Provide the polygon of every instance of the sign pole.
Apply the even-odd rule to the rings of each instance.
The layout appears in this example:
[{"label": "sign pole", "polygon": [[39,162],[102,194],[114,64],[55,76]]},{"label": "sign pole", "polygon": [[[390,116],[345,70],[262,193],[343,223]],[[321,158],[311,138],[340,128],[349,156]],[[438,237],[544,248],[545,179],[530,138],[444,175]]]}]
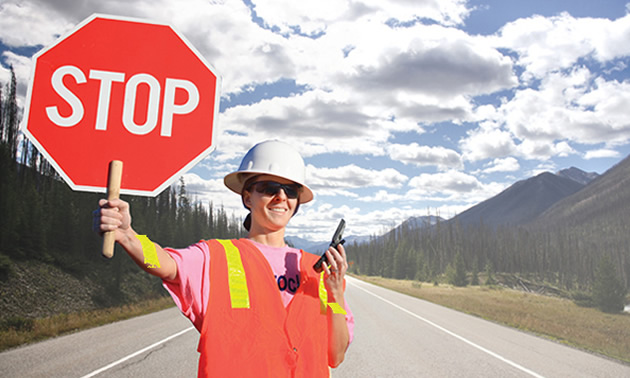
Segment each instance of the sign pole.
[{"label": "sign pole", "polygon": [[[123,162],[118,160],[114,160],[109,163],[108,175],[107,200],[110,201],[119,198],[121,185]],[[102,255],[107,258],[112,258],[114,253],[115,239],[115,231],[106,231],[103,236],[103,240]]]}]

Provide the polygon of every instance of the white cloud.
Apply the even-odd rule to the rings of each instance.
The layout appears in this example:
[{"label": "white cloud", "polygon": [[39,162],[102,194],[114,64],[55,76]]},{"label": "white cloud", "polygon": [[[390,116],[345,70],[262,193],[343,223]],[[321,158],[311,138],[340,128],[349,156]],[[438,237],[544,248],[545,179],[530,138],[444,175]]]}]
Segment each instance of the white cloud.
[{"label": "white cloud", "polygon": [[298,212],[289,223],[286,230],[287,236],[296,236],[305,238],[316,241],[329,241],[336,228],[341,217],[347,221],[347,227],[343,235],[366,235],[368,234],[366,221],[361,213],[361,209],[357,207],[350,207],[345,205],[338,207],[334,207],[327,203],[321,203],[316,200],[313,204],[309,203],[304,207],[301,206]]},{"label": "white cloud", "polygon": [[409,183],[409,186],[413,188],[415,192],[425,194],[444,193],[442,194],[465,193],[480,189],[483,185],[475,177],[459,171],[451,170],[450,171],[433,174],[424,173],[412,178]]},{"label": "white cloud", "polygon": [[586,151],[584,158],[588,160],[600,158],[616,158],[620,157],[620,153],[617,151],[609,149],[599,149],[597,150],[592,150]]},{"label": "white cloud", "polygon": [[363,202],[372,203],[370,202],[388,203],[392,203],[400,201],[405,199],[405,196],[403,195],[384,190],[378,190],[378,191],[369,196],[361,196],[358,200]]},{"label": "white cloud", "polygon": [[343,22],[330,25],[325,35],[315,40],[292,36],[288,41],[293,47],[297,82],[311,87],[335,92],[338,97],[351,98],[354,103],[361,104],[361,111],[396,119],[397,125],[404,124],[408,130],[414,125],[449,120],[468,120],[472,109],[470,96],[511,88],[518,83],[513,71],[511,59],[501,54],[484,39],[471,37],[462,31],[437,25],[425,25],[419,24],[406,28],[393,28],[372,19],[349,23]]},{"label": "white cloud", "polygon": [[625,105],[630,99],[630,82],[606,81],[602,78],[593,79],[592,74],[585,68],[578,68],[568,73],[554,73],[547,76],[541,83],[539,89],[526,89],[517,92],[512,100],[500,107],[507,127],[517,138],[528,141],[547,143],[563,139],[585,144],[592,144],[630,139],[630,122],[628,118],[630,111]]},{"label": "white cloud", "polygon": [[495,107],[491,105],[484,105],[475,110],[475,116],[480,122],[478,127],[469,131],[467,137],[459,141],[464,158],[471,161],[483,160],[489,158],[501,158],[515,154],[526,159],[537,159],[542,160],[557,156],[564,157],[578,153],[571,145],[576,143],[589,145],[605,143],[609,145],[626,143],[630,138],[630,111],[626,105],[630,100],[630,83],[613,80],[609,81],[595,75],[585,67],[578,67],[566,72],[553,72],[544,77],[537,88],[526,88],[517,90],[512,98]]},{"label": "white cloud", "polygon": [[488,183],[483,183],[473,176],[464,172],[452,170],[445,172],[430,174],[424,173],[411,179],[409,183],[410,189],[406,196],[407,200],[420,201],[429,201],[442,202],[451,206],[454,204],[464,204],[457,206],[468,207],[491,197],[497,194],[506,188],[510,184],[492,182]]},{"label": "white cloud", "polygon": [[519,163],[517,159],[513,157],[508,157],[503,159],[499,158],[495,159],[490,163],[489,162],[488,167],[483,170],[484,173],[507,172],[513,172],[517,171],[521,168]]},{"label": "white cloud", "polygon": [[[462,32],[446,29],[436,26],[417,26],[418,32],[441,36],[439,45],[428,39],[411,39],[406,44],[400,40],[393,46],[377,50],[369,49],[373,53],[379,53],[375,60],[355,59],[355,74],[350,79],[353,86],[365,90],[380,89],[430,94],[434,96],[449,98],[457,94],[476,94],[489,93],[516,85],[516,81],[512,71],[512,61],[495,50],[488,48],[477,40],[468,37]],[[360,53],[359,47],[350,54],[352,55]],[[361,46],[367,49],[371,46]]]},{"label": "white cloud", "polygon": [[386,148],[391,159],[395,161],[400,161],[406,164],[413,164],[419,166],[436,166],[440,169],[459,169],[463,168],[463,163],[460,155],[456,151],[439,146],[432,147],[428,146],[421,146],[416,143],[412,143],[408,145],[398,144],[391,144]]},{"label": "white cloud", "polygon": [[417,1],[411,2],[403,0],[367,0],[356,2],[345,0],[305,0],[298,2],[287,0],[283,1],[253,0],[256,13],[270,27],[277,27],[280,33],[288,34],[294,32],[298,28],[303,34],[314,35],[327,32],[328,26],[332,23],[358,21],[364,18],[374,19],[382,23],[393,20],[400,22],[407,22],[414,21],[420,18],[433,20],[444,25],[452,25],[461,24],[470,12],[464,0],[428,1]]},{"label": "white cloud", "polygon": [[540,163],[535,167],[526,172],[526,177],[533,177],[545,172],[554,172],[558,170],[558,169],[555,163],[551,161],[545,161]]},{"label": "white cloud", "polygon": [[353,188],[379,187],[398,188],[407,182],[408,178],[394,169],[390,168],[386,168],[382,170],[375,170],[362,168],[356,165],[352,164],[333,168],[318,168],[312,165],[307,165],[307,184],[314,189],[323,188],[344,188],[348,189]]},{"label": "white cloud", "polygon": [[193,199],[200,202],[206,207],[211,201],[215,207],[223,206],[228,213],[235,213],[235,215],[243,217],[247,215],[247,211],[242,204],[241,197],[226,188],[223,182],[223,178],[217,179],[205,179],[194,173],[188,173],[183,176],[187,192]]},{"label": "white cloud", "polygon": [[475,161],[484,160],[490,158],[500,158],[505,157],[516,152],[516,145],[510,132],[499,129],[478,128],[468,132],[467,137],[460,140],[460,145],[463,155],[466,160]]},{"label": "white cloud", "polygon": [[0,7],[0,39],[5,44],[12,47],[21,46],[46,46],[51,44],[55,41],[57,37],[73,27],[74,23],[68,21],[64,15],[51,8],[48,2],[37,4],[33,2],[23,1],[5,1]]},{"label": "white cloud", "polygon": [[224,135],[228,139],[242,139],[250,142],[279,137],[296,146],[306,156],[315,154],[341,152],[355,154],[384,155],[383,145],[390,135],[389,129],[395,127],[396,121],[389,120],[384,115],[374,114],[368,109],[364,108],[353,99],[348,99],[333,93],[314,90],[296,96],[266,100],[247,106],[239,106],[228,109],[222,114],[220,121],[224,130],[236,135]]},{"label": "white cloud", "polygon": [[572,67],[582,57],[587,57],[591,56],[601,62],[630,54],[630,45],[626,42],[630,37],[630,14],[613,21],[603,18],[575,18],[566,12],[557,16],[551,17],[536,16],[520,19],[505,25],[500,31],[495,45],[515,50],[518,54],[518,64],[525,67],[524,79],[540,78],[551,72]]}]

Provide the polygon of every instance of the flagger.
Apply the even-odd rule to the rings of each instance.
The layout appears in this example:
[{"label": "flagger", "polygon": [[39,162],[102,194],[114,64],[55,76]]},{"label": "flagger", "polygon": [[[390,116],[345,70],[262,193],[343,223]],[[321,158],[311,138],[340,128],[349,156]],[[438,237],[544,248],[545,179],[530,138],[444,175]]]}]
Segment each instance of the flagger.
[{"label": "flagger", "polygon": [[322,275],[312,269],[319,256],[287,246],[284,239],[286,226],[300,205],[313,200],[313,191],[305,184],[305,166],[302,157],[291,145],[278,141],[266,141],[253,146],[243,158],[238,170],[225,176],[224,183],[229,189],[241,196],[243,204],[250,212],[244,223],[249,235],[244,239],[202,241],[183,249],[164,248],[153,242],[151,265],[147,263],[143,249],[148,239],[140,238],[131,225],[130,205],[122,200],[99,200],[99,208],[95,213],[95,232],[115,231],[115,239],[142,269],[160,278],[182,313],[188,317],[200,333],[198,376],[207,377],[329,377],[329,367],[336,367],[342,362],[353,336],[354,318],[344,298],[346,273],[348,266],[345,250],[341,244],[326,251],[329,266],[325,266]]}]

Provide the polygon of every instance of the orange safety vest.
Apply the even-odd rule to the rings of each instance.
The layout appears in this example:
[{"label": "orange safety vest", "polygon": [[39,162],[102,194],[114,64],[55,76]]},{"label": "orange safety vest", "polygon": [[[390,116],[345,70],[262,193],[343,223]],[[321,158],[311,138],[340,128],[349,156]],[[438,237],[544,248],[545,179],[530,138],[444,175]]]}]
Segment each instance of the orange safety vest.
[{"label": "orange safety vest", "polygon": [[233,240],[207,240],[210,252],[210,288],[208,306],[203,323],[198,349],[200,355],[198,376],[206,377],[329,377],[328,358],[328,330],[326,312],[326,294],[323,282],[323,275],[318,275],[311,267],[320,257],[303,251],[300,266],[300,283],[297,291],[286,309],[283,304],[271,267],[261,252],[246,239]]}]

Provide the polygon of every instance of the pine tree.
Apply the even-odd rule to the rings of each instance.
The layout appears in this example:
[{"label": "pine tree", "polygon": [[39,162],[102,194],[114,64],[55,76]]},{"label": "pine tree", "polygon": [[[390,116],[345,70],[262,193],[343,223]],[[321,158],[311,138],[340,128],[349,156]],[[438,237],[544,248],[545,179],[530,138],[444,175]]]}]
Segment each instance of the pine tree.
[{"label": "pine tree", "polygon": [[406,248],[406,243],[403,241],[398,243],[398,245],[394,252],[393,260],[393,274],[394,278],[401,279],[406,279],[406,269],[409,263]]},{"label": "pine tree", "polygon": [[473,269],[472,274],[471,285],[477,286],[480,284],[478,274],[478,260],[476,256],[473,261]]},{"label": "pine tree", "polygon": [[593,287],[593,299],[598,308],[605,312],[614,313],[623,311],[626,290],[616,274],[615,267],[606,254],[600,260],[595,275],[595,281]]},{"label": "pine tree", "polygon": [[468,282],[467,281],[466,273],[465,264],[463,257],[459,251],[452,262],[447,269],[447,276],[449,280],[449,283],[455,286],[462,287],[467,286]]},{"label": "pine tree", "polygon": [[494,268],[492,263],[489,259],[486,264],[486,268],[485,269],[487,278],[486,279],[485,285],[489,285],[488,286],[497,284],[494,278]]},{"label": "pine tree", "polygon": [[13,67],[10,67],[11,77],[10,83],[7,84],[7,98],[4,104],[3,114],[4,120],[4,127],[6,135],[6,141],[8,144],[12,160],[14,161],[17,155],[18,127],[18,116],[17,93],[17,85],[15,73]]}]

